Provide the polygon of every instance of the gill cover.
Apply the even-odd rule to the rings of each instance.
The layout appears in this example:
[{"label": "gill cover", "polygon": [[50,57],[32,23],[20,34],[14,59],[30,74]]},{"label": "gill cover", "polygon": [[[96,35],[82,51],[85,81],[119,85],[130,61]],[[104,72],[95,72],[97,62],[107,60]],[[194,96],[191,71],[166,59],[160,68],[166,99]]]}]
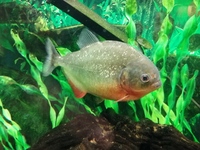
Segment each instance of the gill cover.
[{"label": "gill cover", "polygon": [[151,83],[151,78],[149,74],[147,73],[143,73],[145,72],[141,70],[136,67],[134,70],[132,66],[131,68],[130,65],[122,69],[122,70],[119,76],[119,81],[121,88],[128,92],[128,93],[132,93],[138,91],[144,90],[144,89],[148,88]]},{"label": "gill cover", "polygon": [[129,80],[129,73],[127,68],[123,68],[125,69],[122,69],[120,74],[119,77],[119,81],[121,88],[127,91],[127,92],[130,91],[129,83],[130,85]]}]

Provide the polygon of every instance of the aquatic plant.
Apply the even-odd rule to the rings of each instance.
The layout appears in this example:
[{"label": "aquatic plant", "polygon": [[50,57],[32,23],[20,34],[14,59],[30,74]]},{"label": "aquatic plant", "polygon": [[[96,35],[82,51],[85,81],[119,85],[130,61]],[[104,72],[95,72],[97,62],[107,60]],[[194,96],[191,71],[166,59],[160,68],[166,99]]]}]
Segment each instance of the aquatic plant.
[{"label": "aquatic plant", "polygon": [[[194,135],[188,122],[185,117],[185,111],[187,106],[191,103],[193,94],[195,90],[196,78],[198,74],[198,69],[194,72],[192,78],[189,74],[189,69],[187,64],[182,65],[181,62],[185,57],[189,56],[188,45],[189,37],[194,34],[197,28],[198,23],[197,18],[198,20],[198,15],[193,15],[186,23],[184,27],[181,31],[178,36],[173,34],[170,38],[170,32],[176,32],[176,27],[173,31],[173,25],[170,20],[170,13],[175,5],[173,0],[168,1],[164,0],[161,2],[166,9],[167,14],[163,20],[160,31],[158,34],[158,39],[154,46],[153,53],[152,57],[155,64],[161,63],[162,65],[160,70],[162,83],[162,87],[158,90],[149,94],[141,99],[141,103],[144,113],[145,117],[150,119],[157,123],[166,124],[171,124],[175,126],[178,130],[182,132],[186,129],[189,131],[195,141],[198,141]],[[168,75],[167,67],[168,67],[170,56],[172,59],[175,54],[176,63],[171,72],[171,75]],[[166,81],[170,81],[171,87],[171,91],[168,96],[165,91],[166,91],[165,87]],[[182,92],[178,96],[178,89]],[[179,89],[176,88],[179,83],[182,85],[179,85]],[[181,38],[178,41],[177,43],[177,39],[177,38]],[[171,44],[176,42],[176,44]]]},{"label": "aquatic plant", "polygon": [[[136,47],[135,41],[136,37],[136,29],[135,24],[132,18],[132,15],[137,12],[137,2],[134,0],[126,0],[126,4],[124,9],[129,22],[128,23],[126,27],[126,31],[128,38],[128,43],[133,46]],[[104,102],[105,108],[113,108],[117,114],[118,112],[119,114],[119,108],[118,103],[115,102],[110,100],[105,100]],[[129,102],[129,105],[134,109],[136,109],[134,104]]]},{"label": "aquatic plant", "polygon": [[104,10],[102,16],[104,18],[110,23],[115,24],[125,24],[127,22],[127,18],[125,16],[124,12],[126,1],[124,0],[111,0],[111,2],[104,5]]},{"label": "aquatic plant", "polygon": [[[63,89],[59,95],[59,99],[53,96],[48,93],[48,90],[42,79],[42,75],[41,75],[43,64],[42,62],[38,60],[36,56],[27,49],[25,44],[21,38],[20,37],[18,31],[12,28],[10,30],[10,35],[13,39],[14,40],[16,49],[21,56],[24,61],[20,63],[22,64],[20,70],[24,72],[24,67],[27,67],[31,70],[27,71],[26,69],[26,73],[31,75],[31,77],[36,81],[37,85],[19,83],[10,77],[1,75],[0,78],[0,86],[10,86],[14,85],[19,87],[21,90],[30,95],[37,95],[42,98],[46,100],[49,106],[49,114],[51,123],[53,128],[59,125],[60,123],[63,119],[65,115],[66,111],[66,109],[70,109],[75,110],[73,105],[67,104],[68,100],[68,97],[74,97],[75,102],[84,107],[86,111],[87,111],[92,114],[94,114],[94,112],[85,104],[83,99],[78,99],[73,96],[73,93],[66,79],[61,71],[57,71],[57,75],[52,75],[53,78],[57,81],[58,81],[62,89]],[[61,47],[57,50],[63,55],[70,52],[71,51],[65,50]],[[43,42],[42,38],[34,34],[40,41]],[[33,34],[33,33],[27,31],[27,34]],[[13,61],[17,62],[19,58]],[[15,137],[11,133],[11,136]],[[9,141],[5,141],[8,143],[9,145]],[[21,149],[26,149],[25,147]],[[4,95],[3,98],[5,98]],[[11,89],[6,89],[9,90]]]},{"label": "aquatic plant", "polygon": [[[10,113],[8,109],[4,108],[4,107],[0,98],[0,109],[1,107],[0,116],[0,139],[1,145],[4,150],[24,150],[29,148],[30,147],[26,142],[25,138],[20,132],[21,129],[19,125],[14,121],[13,121]],[[8,80],[3,80],[1,77],[0,82],[4,82],[4,84],[10,84],[5,82],[12,82],[12,79]],[[12,140],[14,140],[15,144],[12,144],[11,139],[11,137],[13,138]]]},{"label": "aquatic plant", "polygon": [[135,43],[133,43],[136,39],[136,27],[134,22],[132,18],[133,14],[135,14],[137,11],[137,4],[136,0],[126,0],[126,3],[125,12],[128,19],[128,25],[126,27],[126,31],[128,38],[128,43],[131,45],[135,45]]},{"label": "aquatic plant", "polygon": [[[182,133],[188,131],[196,142],[198,141],[193,132],[189,123],[189,119],[186,119],[185,112],[190,103],[193,102],[199,106],[192,97],[194,93],[196,84],[196,79],[198,75],[199,71],[195,70],[192,75],[189,68],[187,63],[183,63],[184,59],[190,56],[189,47],[189,40],[190,36],[198,32],[197,28],[199,24],[199,18],[197,14],[198,10],[192,17],[191,16],[185,24],[184,28],[180,30],[180,28],[174,26],[171,21],[170,16],[174,6],[174,0],[166,1],[168,0],[163,0],[162,4],[166,10],[166,15],[162,22],[158,36],[157,42],[155,41],[151,56],[150,56],[154,62],[156,64],[160,67],[160,71],[162,83],[162,87],[158,90],[149,94],[141,99],[140,101],[143,111],[144,117],[148,118],[157,123],[163,124],[167,124],[172,125],[182,132]],[[126,28],[126,32],[129,39],[129,44],[134,45],[136,36],[136,32],[135,25],[131,17],[137,9],[130,10],[126,7],[126,14],[129,19],[129,22]],[[138,121],[142,118],[139,117],[141,112],[137,107],[137,102],[131,101],[126,103],[131,107],[134,115],[132,118],[136,121]],[[118,105],[114,103],[105,101],[104,104],[106,108],[113,108],[117,112],[122,113],[118,110],[120,109],[120,104]],[[132,4],[127,0],[126,6],[131,5],[130,9],[131,8],[136,8],[134,1],[131,0]],[[169,70],[169,65],[171,60],[174,60],[175,64],[171,70]],[[169,82],[171,86],[171,90],[166,88]],[[196,1],[195,4],[198,8],[199,7]],[[165,91],[168,89],[169,93]],[[179,30],[179,32],[176,31]]]},{"label": "aquatic plant", "polygon": [[[145,51],[145,53],[151,53],[150,57],[160,69],[162,83],[163,83],[162,87],[158,90],[149,94],[141,99],[139,102],[132,101],[125,103],[118,103],[110,100],[106,100],[97,106],[91,106],[86,99],[79,99],[75,98],[72,91],[61,70],[59,68],[50,76],[58,82],[61,88],[57,97],[53,96],[44,82],[41,72],[43,64],[34,53],[31,52],[24,39],[19,35],[32,35],[44,45],[45,41],[45,37],[40,37],[37,32],[47,30],[54,28],[72,25],[78,22],[71,20],[70,22],[70,17],[53,6],[50,6],[46,4],[36,3],[34,1],[30,1],[30,3],[44,14],[46,13],[50,15],[47,20],[42,17],[38,18],[38,22],[42,23],[43,25],[36,33],[30,32],[26,26],[15,26],[2,25],[0,37],[5,40],[0,41],[1,46],[15,53],[19,53],[21,55],[15,60],[11,60],[17,64],[21,60],[21,64],[19,68],[24,74],[30,75],[37,85],[18,82],[9,76],[0,75],[0,86],[7,85],[7,86],[12,85],[16,86],[24,92],[34,96],[38,96],[48,104],[49,108],[49,115],[52,129],[64,121],[71,119],[66,117],[69,111],[81,113],[81,108],[94,115],[99,115],[105,108],[113,108],[117,113],[127,115],[136,121],[138,121],[144,118],[148,118],[157,123],[174,125],[179,130],[182,132],[186,129],[189,131],[195,141],[198,141],[191,128],[185,113],[188,106],[194,101],[192,98],[195,88],[198,71],[191,72],[191,69],[188,64],[183,62],[184,59],[191,56],[188,50],[189,44],[189,38],[196,33],[199,33],[199,19],[198,15],[194,15],[187,20],[183,29],[174,25],[170,20],[171,14],[175,4],[173,0],[162,0],[163,7],[166,9],[166,15],[162,22],[162,24],[158,34],[158,39],[151,44],[153,44],[153,48],[151,52]],[[119,1],[113,0],[112,6],[121,7],[117,13],[115,9],[111,10],[111,4],[107,1],[98,5],[108,12],[109,18],[115,18],[116,15],[120,14],[118,23],[122,24],[127,22],[127,17],[129,22],[126,27],[126,32],[129,39],[129,44],[134,46],[137,32],[135,26],[135,22],[132,17],[137,13],[137,4],[135,0]],[[8,135],[16,139],[14,134],[10,134],[5,130],[1,131],[1,132],[5,131],[1,138],[4,142],[9,147],[10,143],[4,135]],[[57,47],[57,49],[61,55],[65,55],[70,52],[64,47]],[[5,119],[0,121],[10,121],[4,116],[5,112],[9,115],[9,111],[4,108],[2,103],[1,107],[3,111],[1,116]],[[25,139],[19,147],[26,149],[28,146]],[[7,28],[10,32],[5,37],[3,30]],[[169,69],[169,65],[173,59],[175,65]],[[19,135],[20,138],[23,137],[20,133],[20,128],[18,127],[16,131]],[[194,1],[195,5],[199,8],[199,4],[198,1]],[[14,47],[10,44],[13,39],[14,41]],[[1,124],[3,129],[5,128],[5,124]],[[1,96],[3,103],[5,97]],[[126,17],[124,14],[124,8],[126,11]],[[115,24],[118,20],[112,20]],[[14,124],[12,120],[10,123]],[[68,21],[63,21],[67,19]],[[170,86],[167,90],[166,88]]]},{"label": "aquatic plant", "polygon": [[[63,90],[69,92],[66,94],[63,94],[62,97],[64,100],[62,104],[63,105],[62,108],[61,107],[57,116],[56,113],[56,112],[51,103],[50,96],[48,93],[48,90],[41,78],[41,74],[43,65],[43,63],[38,60],[36,56],[32,54],[27,50],[25,45],[23,41],[20,38],[17,32],[12,29],[11,30],[11,35],[15,42],[16,47],[19,53],[23,56],[30,67],[30,73],[37,83],[38,85],[40,94],[46,99],[49,105],[50,109],[50,119],[52,124],[52,128],[53,128],[59,125],[63,118],[65,113],[65,108],[67,100],[67,96],[65,95],[72,95],[72,92],[70,87],[68,83],[61,78],[63,75],[63,73],[58,72],[58,76],[52,75],[60,84],[63,89]],[[84,105],[83,101],[80,99],[75,98],[76,101],[81,104],[91,113],[93,113],[87,105]],[[64,53],[63,51],[61,52],[65,54],[68,53],[65,51]],[[60,49],[57,50],[61,50],[61,47]],[[55,97],[54,100],[56,100]],[[59,101],[58,98],[57,101]]]}]

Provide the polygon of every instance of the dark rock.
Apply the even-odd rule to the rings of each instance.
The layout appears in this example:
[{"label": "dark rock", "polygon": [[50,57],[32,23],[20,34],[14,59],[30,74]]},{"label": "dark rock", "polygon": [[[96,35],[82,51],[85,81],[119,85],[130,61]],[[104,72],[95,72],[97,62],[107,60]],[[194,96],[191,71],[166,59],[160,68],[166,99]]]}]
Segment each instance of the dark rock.
[{"label": "dark rock", "polygon": [[194,142],[189,140],[178,131],[172,126],[162,125],[156,124],[151,121],[147,119],[143,120],[140,122],[134,122],[128,118],[114,113],[114,110],[108,109],[102,113],[102,116],[98,117],[88,114],[80,115],[76,117],[70,122],[59,126],[54,129],[41,138],[30,150],[80,150],[138,150],[200,150],[200,144]]}]

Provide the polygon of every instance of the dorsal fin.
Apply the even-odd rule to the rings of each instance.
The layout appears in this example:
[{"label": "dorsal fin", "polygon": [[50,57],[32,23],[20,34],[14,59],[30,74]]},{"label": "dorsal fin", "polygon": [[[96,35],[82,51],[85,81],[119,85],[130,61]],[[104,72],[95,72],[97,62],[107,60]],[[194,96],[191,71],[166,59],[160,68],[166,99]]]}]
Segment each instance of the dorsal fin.
[{"label": "dorsal fin", "polygon": [[87,28],[84,28],[81,32],[79,36],[79,38],[77,42],[77,46],[78,45],[80,49],[89,45],[93,43],[99,42],[98,38]]}]

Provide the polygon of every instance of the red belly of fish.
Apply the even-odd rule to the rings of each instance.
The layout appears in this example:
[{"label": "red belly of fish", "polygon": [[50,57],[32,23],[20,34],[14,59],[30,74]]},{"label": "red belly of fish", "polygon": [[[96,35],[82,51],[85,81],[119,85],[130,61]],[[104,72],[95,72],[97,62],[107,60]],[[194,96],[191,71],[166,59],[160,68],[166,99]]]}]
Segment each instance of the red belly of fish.
[{"label": "red belly of fish", "polygon": [[85,93],[89,93],[98,97],[100,97],[106,99],[114,100],[119,101],[123,101],[136,100],[145,95],[144,91],[134,91],[128,92],[125,90],[121,88],[122,87],[114,84],[110,85],[101,85],[90,87],[92,86],[88,87],[89,86],[85,85],[85,91],[82,91],[75,86],[70,80],[68,80],[71,87],[74,93],[75,97],[80,98],[84,97],[87,94]]},{"label": "red belly of fish", "polygon": [[129,93],[120,87],[107,87],[105,91],[105,88],[103,88],[99,87],[97,91],[99,92],[92,92],[88,91],[88,93],[101,97],[107,99],[119,101],[123,101],[136,100],[143,96],[144,95],[146,94],[142,92],[133,91],[130,93],[129,91]]}]

